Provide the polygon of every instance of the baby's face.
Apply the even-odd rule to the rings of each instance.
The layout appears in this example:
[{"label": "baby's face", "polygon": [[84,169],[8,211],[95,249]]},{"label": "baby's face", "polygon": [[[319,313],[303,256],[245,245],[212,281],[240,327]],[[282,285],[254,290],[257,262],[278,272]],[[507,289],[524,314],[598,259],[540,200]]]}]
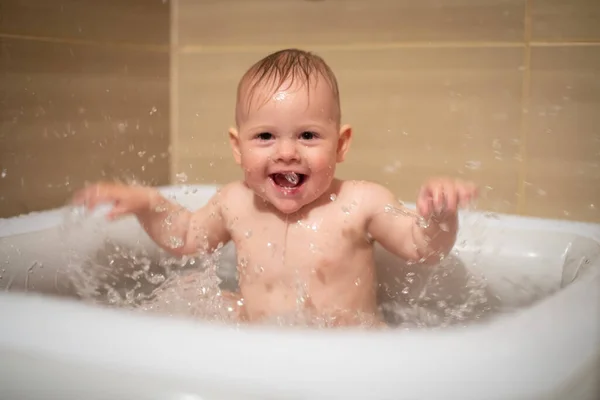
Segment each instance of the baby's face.
[{"label": "baby's face", "polygon": [[[281,212],[287,214],[295,212],[319,198],[329,189],[334,176],[336,163],[342,161],[349,143],[350,135],[350,127],[339,128],[337,104],[329,86],[326,82],[320,80],[308,90],[304,85],[295,84],[287,90],[288,82],[282,85],[283,90],[277,90],[273,95],[268,87],[257,87],[250,107],[239,120],[238,131],[232,130],[231,138],[235,159],[243,168],[247,185]],[[249,107],[242,100],[240,107]]]}]

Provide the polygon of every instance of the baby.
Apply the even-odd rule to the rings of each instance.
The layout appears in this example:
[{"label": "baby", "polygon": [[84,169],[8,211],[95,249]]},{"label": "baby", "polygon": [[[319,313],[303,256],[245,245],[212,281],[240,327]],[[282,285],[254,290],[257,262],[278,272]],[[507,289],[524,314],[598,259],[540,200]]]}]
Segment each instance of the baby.
[{"label": "baby", "polygon": [[330,325],[341,326],[383,323],[376,304],[376,278],[374,260],[374,241],[379,242],[385,249],[406,260],[425,263],[438,260],[453,248],[458,228],[457,209],[469,203],[478,194],[473,184],[445,178],[431,179],[422,186],[416,202],[419,218],[404,208],[390,191],[378,184],[362,181],[343,181],[335,178],[336,164],[344,161],[349,149],[353,133],[350,126],[342,125],[339,92],[335,75],[322,58],[306,51],[290,49],[276,52],[257,62],[242,77],[237,90],[236,127],[229,130],[229,139],[235,160],[243,169],[244,179],[224,185],[206,205],[193,212],[169,201],[153,188],[100,182],[75,194],[74,202],[92,208],[105,201],[114,205],[107,217],[114,218],[129,214],[135,215],[149,236],[161,247],[174,255],[208,254],[231,240],[236,247],[240,296],[243,300],[239,317],[250,322],[258,322],[300,312],[330,321]]}]

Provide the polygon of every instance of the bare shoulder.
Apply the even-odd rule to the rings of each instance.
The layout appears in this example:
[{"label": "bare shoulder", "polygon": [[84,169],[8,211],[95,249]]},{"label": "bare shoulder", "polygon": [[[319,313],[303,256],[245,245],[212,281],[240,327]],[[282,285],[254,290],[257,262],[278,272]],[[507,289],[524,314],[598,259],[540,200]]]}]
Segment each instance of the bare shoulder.
[{"label": "bare shoulder", "polygon": [[350,181],[341,181],[340,190],[340,196],[347,198],[354,197],[355,201],[365,206],[373,206],[377,207],[390,202],[396,201],[395,195],[386,187],[377,183],[369,181]]},{"label": "bare shoulder", "polygon": [[221,212],[225,215],[238,211],[243,208],[246,208],[253,203],[253,192],[241,181],[233,181],[219,188],[213,198],[220,206]]},{"label": "bare shoulder", "polygon": [[224,185],[218,189],[218,191],[222,198],[226,200],[238,196],[242,195],[247,195],[251,194],[251,190],[245,185],[243,181],[234,181]]},{"label": "bare shoulder", "polygon": [[343,200],[348,201],[358,206],[365,218],[369,218],[373,215],[383,211],[386,204],[395,204],[397,201],[396,197],[389,189],[382,185],[371,181],[354,181],[350,180],[341,182],[338,197]]}]

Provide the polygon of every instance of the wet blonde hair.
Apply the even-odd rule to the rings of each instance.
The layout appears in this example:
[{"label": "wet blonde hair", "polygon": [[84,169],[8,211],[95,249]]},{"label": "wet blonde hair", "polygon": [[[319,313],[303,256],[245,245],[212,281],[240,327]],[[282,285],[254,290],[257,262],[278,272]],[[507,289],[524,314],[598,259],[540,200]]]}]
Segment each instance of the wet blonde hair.
[{"label": "wet blonde hair", "polygon": [[[258,87],[270,87],[272,91],[264,100],[265,104],[278,90],[287,90],[297,83],[303,86],[309,91],[311,86],[316,83],[319,79],[323,79],[330,86],[336,107],[336,118],[339,125],[341,116],[339,92],[336,76],[324,60],[319,56],[310,52],[297,49],[285,49],[270,54],[257,62],[242,76],[237,88],[236,115],[236,122],[239,126],[242,110],[244,114],[248,112]],[[244,98],[245,109],[240,106]],[[285,82],[289,83],[287,87],[281,87]]]}]

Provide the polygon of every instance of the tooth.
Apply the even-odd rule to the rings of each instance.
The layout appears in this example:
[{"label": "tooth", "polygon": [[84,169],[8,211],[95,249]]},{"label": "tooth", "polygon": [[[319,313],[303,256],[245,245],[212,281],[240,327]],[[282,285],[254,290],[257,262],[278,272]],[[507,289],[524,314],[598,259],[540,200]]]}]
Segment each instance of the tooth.
[{"label": "tooth", "polygon": [[288,182],[293,184],[295,185],[299,183],[299,178],[298,174],[292,172],[290,173],[286,173],[284,174],[285,178]]}]

